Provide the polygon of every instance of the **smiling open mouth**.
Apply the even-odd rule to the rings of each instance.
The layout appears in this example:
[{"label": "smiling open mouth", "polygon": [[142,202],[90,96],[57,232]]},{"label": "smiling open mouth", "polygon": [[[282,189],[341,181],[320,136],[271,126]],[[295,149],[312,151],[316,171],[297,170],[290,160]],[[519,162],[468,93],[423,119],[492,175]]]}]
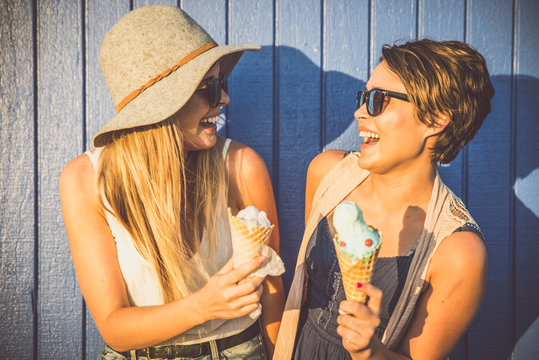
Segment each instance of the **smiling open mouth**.
[{"label": "smiling open mouth", "polygon": [[204,128],[206,128],[215,127],[218,120],[219,120],[219,116],[215,116],[213,117],[205,118],[200,121],[200,126]]},{"label": "smiling open mouth", "polygon": [[360,131],[359,136],[364,138],[364,144],[369,144],[378,142],[380,140],[380,136],[377,134],[372,132],[364,131]]}]

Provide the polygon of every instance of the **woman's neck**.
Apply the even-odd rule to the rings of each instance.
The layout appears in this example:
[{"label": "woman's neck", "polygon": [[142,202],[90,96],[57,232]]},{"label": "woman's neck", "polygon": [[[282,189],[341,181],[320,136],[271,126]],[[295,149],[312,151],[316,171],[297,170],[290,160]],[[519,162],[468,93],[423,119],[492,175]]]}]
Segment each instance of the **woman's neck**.
[{"label": "woman's neck", "polygon": [[371,200],[380,205],[380,208],[387,212],[401,211],[411,206],[417,206],[426,209],[430,200],[437,171],[435,165],[417,167],[413,169],[409,169],[405,172],[395,171],[384,174],[378,174],[372,173],[367,179],[368,192],[370,193]]}]

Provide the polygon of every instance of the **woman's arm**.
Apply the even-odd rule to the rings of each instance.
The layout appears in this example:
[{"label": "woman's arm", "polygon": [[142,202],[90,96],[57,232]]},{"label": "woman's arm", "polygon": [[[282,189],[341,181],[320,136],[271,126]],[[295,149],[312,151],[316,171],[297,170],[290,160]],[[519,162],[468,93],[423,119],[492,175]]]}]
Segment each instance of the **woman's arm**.
[{"label": "woman's arm", "polygon": [[[366,292],[375,300],[367,306],[357,303],[346,301],[341,303],[341,310],[354,314],[339,317],[339,332],[343,337],[343,344],[355,359],[445,359],[452,350],[471,323],[478,310],[484,293],[486,281],[487,261],[486,249],[483,242],[476,234],[469,232],[456,232],[445,239],[434,255],[427,274],[427,288],[420,297],[413,317],[397,353],[389,351],[373,334],[379,320],[377,306],[381,301],[379,290],[369,285],[364,286]],[[350,339],[352,343],[348,343],[345,339]]]},{"label": "woman's arm", "polygon": [[409,355],[414,359],[442,359],[447,357],[470,325],[478,311],[485,291],[487,270],[487,252],[483,240],[473,232],[456,232],[449,236],[440,244],[439,248],[433,256],[427,275],[428,287],[420,297],[414,317],[401,345],[400,351]]},{"label": "woman's arm", "polygon": [[144,307],[131,307],[117,258],[115,242],[97,200],[97,192],[94,180],[95,172],[87,155],[81,155],[70,162],[64,169],[60,178],[60,192],[63,215],[76,272],[83,295],[105,342],[118,351],[123,351],[155,345],[176,336],[197,325],[214,318],[231,318],[243,316],[256,309],[260,294],[260,279],[254,278],[241,285],[235,284],[261,265],[256,259],[233,271],[231,261],[200,290],[183,299],[165,305]]},{"label": "woman's arm", "polygon": [[[279,253],[279,230],[277,214],[271,181],[264,161],[254,150],[240,143],[233,141],[230,146],[226,163],[229,176],[229,203],[234,214],[251,204],[260,210],[265,211],[271,223],[275,226],[268,244],[275,252]],[[263,284],[264,290],[261,298],[262,310],[261,320],[264,332],[265,345],[271,360],[284,307],[284,293],[281,276],[268,276]]]}]

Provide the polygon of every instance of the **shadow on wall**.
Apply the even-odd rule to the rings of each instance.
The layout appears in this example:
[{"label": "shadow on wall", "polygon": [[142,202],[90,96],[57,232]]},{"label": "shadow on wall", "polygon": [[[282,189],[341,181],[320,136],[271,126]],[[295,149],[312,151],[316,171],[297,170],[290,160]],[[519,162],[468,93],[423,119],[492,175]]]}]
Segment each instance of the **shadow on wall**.
[{"label": "shadow on wall", "polygon": [[[539,196],[539,103],[536,98],[539,88],[539,79],[531,76],[519,75],[512,77],[508,75],[495,75],[491,78],[496,91],[492,104],[492,110],[472,144],[474,151],[469,153],[468,176],[488,175],[489,179],[468,179],[468,183],[474,183],[474,189],[468,189],[468,196],[474,203],[472,214],[484,231],[489,257],[489,266],[487,290],[478,318],[472,326],[473,339],[492,333],[491,346],[486,350],[491,359],[508,359],[513,355],[519,359],[538,359],[539,353],[539,289],[536,282],[539,271]],[[511,339],[497,338],[492,331],[493,326],[503,324],[509,328],[500,331]],[[509,128],[514,130],[514,139],[510,138]],[[509,196],[514,196],[514,204],[510,203]],[[498,198],[497,203],[493,203],[492,197]],[[482,208],[483,202],[490,205]],[[514,213],[514,222],[510,217]]]},{"label": "shadow on wall", "polygon": [[[245,134],[237,128],[241,125],[254,127],[253,118],[259,123],[273,123],[276,110],[275,118],[281,128],[290,124],[295,124],[295,128],[298,132],[291,135],[301,137],[300,128],[314,128],[325,124],[325,128],[321,130],[322,140],[317,139],[316,144],[322,144],[325,149],[335,149],[354,144],[354,148],[360,149],[356,122],[353,117],[355,109],[355,96],[358,90],[364,89],[366,79],[358,79],[348,74],[332,70],[321,72],[321,68],[298,49],[287,46],[262,46],[260,51],[243,56],[231,76],[231,103],[229,107],[234,107],[234,117],[231,124],[236,130],[233,134],[239,133],[240,138]],[[221,123],[220,135],[225,135],[225,130]],[[246,144],[255,140],[245,138]],[[267,113],[255,112],[260,109],[264,109]],[[271,163],[270,158],[265,158],[266,162]],[[321,94],[320,89],[324,89],[325,94]],[[274,61],[278,64],[274,69]],[[272,136],[266,132],[265,136]]]},{"label": "shadow on wall", "polygon": [[[539,93],[539,79],[531,76],[520,75],[515,78],[516,102],[515,110],[517,119],[515,145],[516,149],[515,164],[515,180],[511,187],[515,197],[515,233],[516,237],[515,252],[515,286],[516,290],[514,303],[516,316],[515,323],[514,354],[517,359],[539,359],[539,292],[539,288],[537,282],[539,271],[539,226],[539,103],[536,98]],[[493,76],[494,84],[508,81],[509,76]],[[490,259],[491,266],[495,266],[495,259]]]},{"label": "shadow on wall", "polygon": [[[238,84],[232,97],[236,107],[233,121],[244,127],[256,126],[248,119],[253,119],[253,115],[272,124],[274,118],[278,125],[278,139],[271,140],[279,148],[278,159],[274,159],[272,153],[259,148],[251,136],[240,140],[260,151],[268,164],[278,161],[278,167],[282,169],[274,180],[278,185],[278,204],[281,240],[281,254],[287,270],[283,278],[287,291],[291,282],[304,227],[304,195],[306,170],[311,159],[324,149],[359,149],[360,144],[356,122],[353,118],[356,92],[365,87],[366,79],[361,80],[340,71],[323,71],[300,50],[286,46],[263,46],[260,52],[243,58],[233,76],[231,85]],[[514,165],[515,179],[509,191],[515,194],[515,233],[516,238],[515,269],[515,327],[514,340],[511,345],[498,353],[501,359],[510,356],[512,351],[524,358],[530,354],[530,348],[538,349],[537,341],[529,340],[539,338],[539,288],[536,283],[536,276],[539,272],[539,244],[536,240],[539,234],[539,161],[537,143],[539,136],[539,104],[534,97],[539,93],[539,80],[530,76],[518,76],[514,79],[516,126],[517,136],[514,145],[516,151],[515,164],[500,164],[500,173],[509,172]],[[507,105],[493,104],[491,113],[480,131],[481,141],[489,148],[499,142],[500,128],[509,129],[507,122],[511,113],[511,77],[503,74],[491,77],[500,100]],[[496,266],[496,241],[504,249],[512,249],[507,239],[496,239],[488,236],[489,224],[481,224],[486,229],[491,268]],[[489,303],[488,311],[511,317],[511,309],[493,299],[484,299]],[[255,88],[266,89],[260,92],[239,89],[239,84],[248,84],[254,73],[258,78]],[[268,111],[253,112],[255,104],[269,102]],[[479,157],[475,154],[470,159],[469,166],[481,169],[482,164],[475,163]],[[461,181],[460,169],[443,171]],[[503,213],[490,215],[502,220],[509,212],[508,207],[501,207]],[[490,280],[499,283],[504,281],[498,274]],[[279,65],[274,79],[273,60]],[[297,138],[299,143],[308,145],[300,147],[289,138]],[[294,176],[289,176],[287,168],[293,168]],[[492,296],[497,292],[493,290],[486,296]],[[505,133],[500,136],[510,136]]]},{"label": "shadow on wall", "polygon": [[[273,113],[266,116],[275,116],[278,127],[278,137],[275,144],[278,148],[278,177],[273,179],[278,195],[279,222],[281,238],[281,252],[287,271],[283,277],[286,290],[290,286],[304,227],[304,196],[307,167],[312,159],[324,149],[359,149],[360,141],[357,131],[357,123],[352,116],[355,110],[355,96],[357,91],[364,88],[365,82],[345,73],[331,70],[324,71],[301,51],[290,46],[280,46],[276,48],[269,46],[263,46],[260,52],[245,59],[249,69],[249,62],[264,61],[271,67],[274,62],[268,62],[275,54],[276,72],[276,79],[267,78],[267,86],[271,88],[275,87]],[[244,76],[252,75],[240,69],[237,75]],[[243,108],[249,108],[249,104],[244,104]]]}]

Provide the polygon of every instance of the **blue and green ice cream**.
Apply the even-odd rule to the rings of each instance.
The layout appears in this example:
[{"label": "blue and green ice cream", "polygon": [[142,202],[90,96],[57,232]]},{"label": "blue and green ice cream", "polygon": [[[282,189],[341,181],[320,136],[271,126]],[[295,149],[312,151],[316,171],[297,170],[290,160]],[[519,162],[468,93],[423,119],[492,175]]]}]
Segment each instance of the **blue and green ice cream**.
[{"label": "blue and green ice cream", "polygon": [[336,207],[333,217],[333,225],[336,231],[335,241],[336,249],[340,252],[354,258],[360,259],[368,257],[379,247],[380,239],[379,232],[374,228],[366,224],[362,216],[362,212],[356,204],[352,201],[344,201]]}]

